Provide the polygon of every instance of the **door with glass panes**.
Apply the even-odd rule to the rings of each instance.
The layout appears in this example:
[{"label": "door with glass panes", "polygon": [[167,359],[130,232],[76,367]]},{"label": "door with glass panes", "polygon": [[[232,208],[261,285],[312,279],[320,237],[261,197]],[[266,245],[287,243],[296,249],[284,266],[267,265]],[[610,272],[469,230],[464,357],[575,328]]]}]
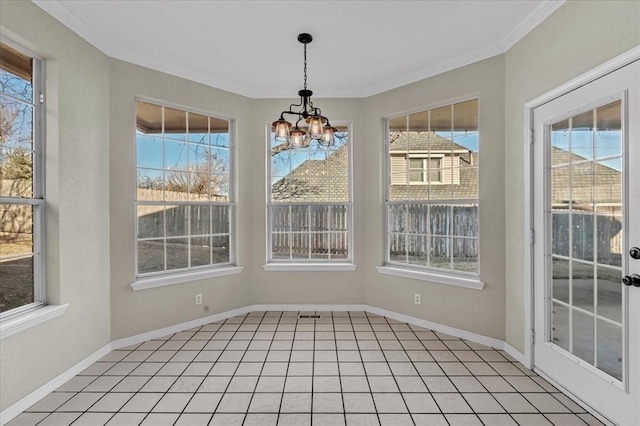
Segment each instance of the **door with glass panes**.
[{"label": "door with glass panes", "polygon": [[640,259],[640,235],[640,60],[594,81],[539,107],[534,110],[534,226],[537,238],[534,248],[534,336],[534,366],[613,422],[622,425],[640,425],[639,357],[640,345]]}]

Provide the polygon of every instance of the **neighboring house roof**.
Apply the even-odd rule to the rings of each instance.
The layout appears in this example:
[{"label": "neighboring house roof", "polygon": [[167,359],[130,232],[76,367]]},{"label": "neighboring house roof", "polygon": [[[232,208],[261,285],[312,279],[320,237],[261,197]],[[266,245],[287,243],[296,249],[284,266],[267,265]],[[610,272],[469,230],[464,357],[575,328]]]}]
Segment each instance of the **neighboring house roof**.
[{"label": "neighboring house roof", "polygon": [[621,204],[622,196],[622,177],[621,172],[603,164],[591,161],[584,157],[556,147],[552,147],[552,165],[556,167],[552,168],[552,199],[554,207],[557,208],[561,205],[573,205],[575,209],[584,209],[595,201],[599,204]]},{"label": "neighboring house roof", "polygon": [[390,151],[429,151],[448,152],[452,151],[469,153],[469,149],[450,140],[438,135],[433,132],[395,132],[390,135]]}]

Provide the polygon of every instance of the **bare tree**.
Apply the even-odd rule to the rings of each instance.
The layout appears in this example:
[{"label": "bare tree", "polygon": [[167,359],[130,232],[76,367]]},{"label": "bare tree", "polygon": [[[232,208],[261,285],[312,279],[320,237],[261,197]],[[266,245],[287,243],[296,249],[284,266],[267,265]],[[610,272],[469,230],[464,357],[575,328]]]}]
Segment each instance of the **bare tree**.
[{"label": "bare tree", "polygon": [[225,160],[221,158],[216,154],[205,150],[201,155],[203,161],[190,168],[188,172],[184,172],[172,170],[169,171],[167,183],[167,191],[188,192],[195,194],[218,196],[227,196],[229,185],[229,176]]}]

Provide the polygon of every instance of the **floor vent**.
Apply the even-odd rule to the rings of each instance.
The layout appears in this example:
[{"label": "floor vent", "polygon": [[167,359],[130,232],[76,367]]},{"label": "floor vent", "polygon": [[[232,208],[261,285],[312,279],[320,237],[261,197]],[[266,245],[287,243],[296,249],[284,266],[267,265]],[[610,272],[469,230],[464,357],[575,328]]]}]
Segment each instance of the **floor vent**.
[{"label": "floor vent", "polygon": [[300,314],[298,317],[298,319],[321,319],[322,317],[321,315],[315,314]]}]

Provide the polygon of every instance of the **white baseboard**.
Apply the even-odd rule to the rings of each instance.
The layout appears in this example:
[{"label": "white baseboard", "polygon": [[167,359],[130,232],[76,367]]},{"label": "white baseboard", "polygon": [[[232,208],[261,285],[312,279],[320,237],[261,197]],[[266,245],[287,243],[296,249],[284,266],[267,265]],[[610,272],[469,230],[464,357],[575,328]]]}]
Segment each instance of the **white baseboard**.
[{"label": "white baseboard", "polygon": [[28,408],[65,383],[86,368],[107,354],[108,352],[197,327],[254,311],[365,311],[421,327],[444,333],[497,349],[502,349],[522,363],[525,359],[524,355],[511,346],[500,340],[475,333],[368,305],[360,304],[257,304],[243,307],[147,332],[113,341],[69,369],[38,389],[0,413],[0,425],[4,425]]},{"label": "white baseboard", "polygon": [[251,311],[317,311],[321,312],[334,311],[366,311],[369,307],[368,305],[356,304],[258,304],[249,306]]},{"label": "white baseboard", "polygon": [[119,349],[147,341],[183,331],[196,327],[223,320],[231,317],[245,314],[252,311],[252,306],[247,306],[189,321],[136,335],[116,340],[111,343],[113,351]]},{"label": "white baseboard", "polygon": [[503,343],[504,347],[504,351],[515,359],[522,364],[528,368],[529,368],[533,367],[531,365],[527,365],[526,358],[525,354],[522,353],[509,344],[505,342]]},{"label": "white baseboard", "polygon": [[109,343],[98,350],[39,388],[1,412],[0,413],[0,425],[4,425],[20,414],[28,408],[61,386],[107,354],[112,350],[112,344]]}]

